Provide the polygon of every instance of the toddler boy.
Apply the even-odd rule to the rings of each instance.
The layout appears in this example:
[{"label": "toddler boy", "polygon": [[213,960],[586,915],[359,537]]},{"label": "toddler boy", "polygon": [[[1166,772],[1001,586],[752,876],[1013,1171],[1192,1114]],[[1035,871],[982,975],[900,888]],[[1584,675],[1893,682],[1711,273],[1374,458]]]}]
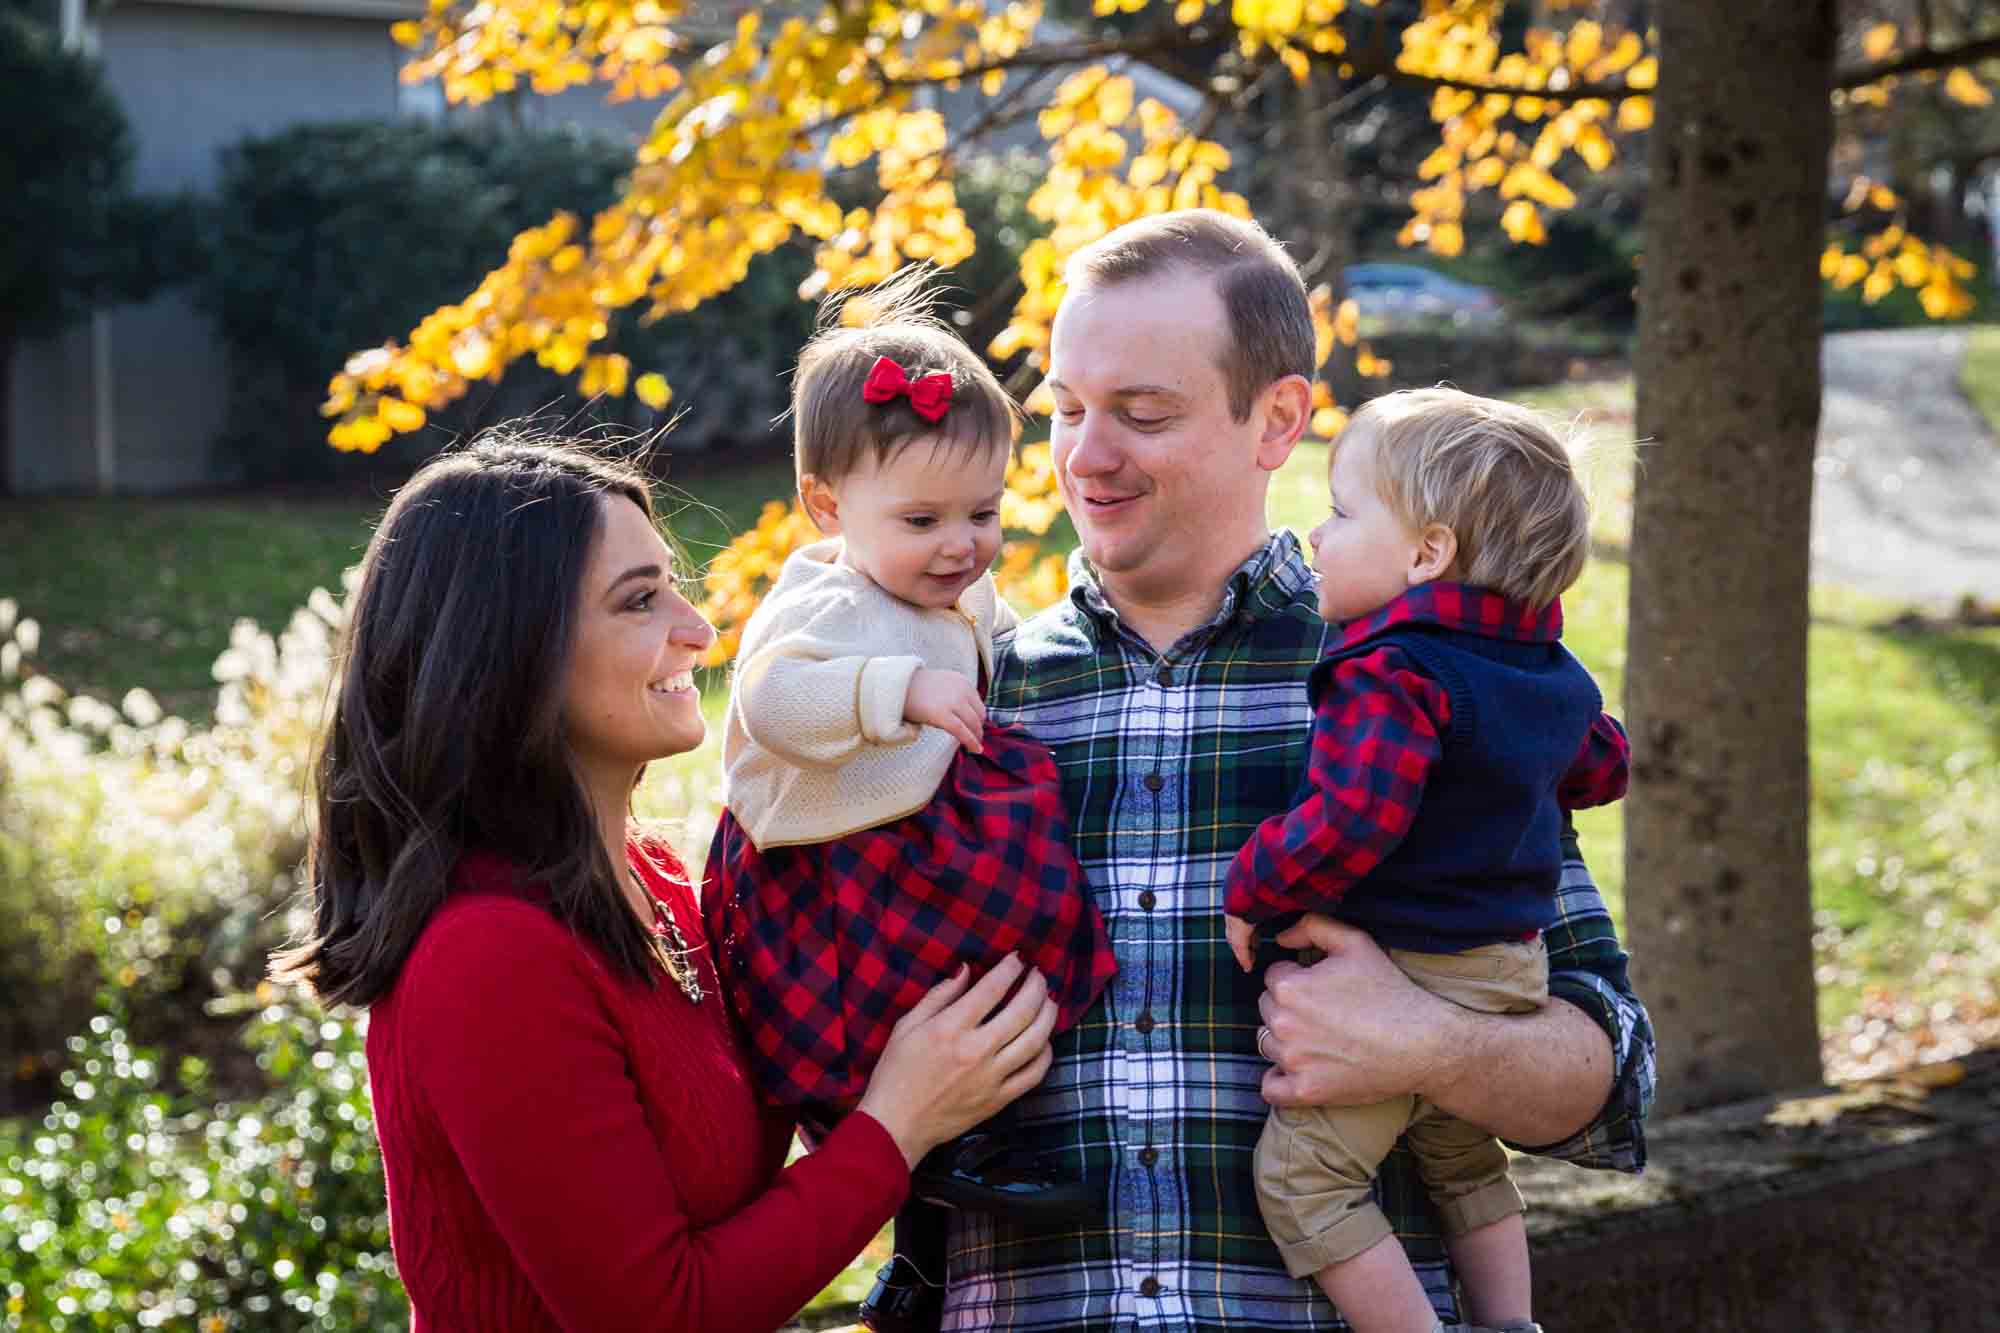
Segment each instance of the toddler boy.
[{"label": "toddler boy", "polygon": [[[1525,1012],[1547,1003],[1547,955],[1539,932],[1554,919],[1565,811],[1616,801],[1626,790],[1628,743],[1587,671],[1560,643],[1560,594],[1577,580],[1588,554],[1588,506],[1565,446],[1532,411],[1441,387],[1388,394],[1362,406],[1336,442],[1328,477],[1332,513],[1311,535],[1322,615],[1344,631],[1309,679],[1315,714],[1305,784],[1292,812],[1265,821],[1233,861],[1227,883],[1225,933],[1239,964],[1250,970],[1255,929],[1307,911],[1326,913],[1366,930],[1413,981],[1447,1000],[1483,1012]],[[1497,1139],[1410,1095],[1369,1107],[1273,1110],[1256,1152],[1260,1209],[1291,1273],[1314,1276],[1357,1333],[1432,1333],[1441,1325],[1370,1189],[1382,1157],[1406,1137],[1440,1213],[1473,1328],[1533,1330],[1522,1202]]]}]

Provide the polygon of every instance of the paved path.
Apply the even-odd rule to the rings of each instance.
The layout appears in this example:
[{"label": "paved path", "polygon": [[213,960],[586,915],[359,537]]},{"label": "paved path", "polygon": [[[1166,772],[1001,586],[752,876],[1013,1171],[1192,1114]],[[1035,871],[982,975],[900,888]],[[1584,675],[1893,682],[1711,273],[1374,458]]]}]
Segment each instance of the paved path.
[{"label": "paved path", "polygon": [[2000,599],[2000,446],[1957,386],[1966,336],[1957,330],[1923,329],[1835,334],[1824,342],[1825,385],[1814,502],[1813,569],[1814,579],[1841,583],[1913,602],[1944,603],[1969,593],[1985,601]]}]

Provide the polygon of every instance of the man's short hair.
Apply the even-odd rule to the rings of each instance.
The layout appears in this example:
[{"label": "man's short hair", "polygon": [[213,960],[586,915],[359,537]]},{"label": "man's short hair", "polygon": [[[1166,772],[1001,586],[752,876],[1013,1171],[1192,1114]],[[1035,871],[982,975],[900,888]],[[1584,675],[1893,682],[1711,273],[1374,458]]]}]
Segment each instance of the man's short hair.
[{"label": "man's short hair", "polygon": [[1461,581],[1494,590],[1539,610],[1576,582],[1586,562],[1589,544],[1589,503],[1566,444],[1541,414],[1515,404],[1439,387],[1401,391],[1374,398],[1357,410],[1333,446],[1336,451],[1368,438],[1375,442],[1375,482],[1382,499],[1406,524],[1419,531],[1435,523],[1449,528],[1458,540],[1456,564]]},{"label": "man's short hair", "polygon": [[1306,288],[1296,265],[1278,242],[1255,222],[1211,209],[1192,209],[1147,216],[1121,226],[1071,255],[1064,275],[1071,288],[1114,285],[1175,272],[1209,275],[1228,314],[1228,336],[1220,359],[1233,419],[1247,421],[1258,393],[1290,374],[1312,379],[1316,366],[1316,340]]}]

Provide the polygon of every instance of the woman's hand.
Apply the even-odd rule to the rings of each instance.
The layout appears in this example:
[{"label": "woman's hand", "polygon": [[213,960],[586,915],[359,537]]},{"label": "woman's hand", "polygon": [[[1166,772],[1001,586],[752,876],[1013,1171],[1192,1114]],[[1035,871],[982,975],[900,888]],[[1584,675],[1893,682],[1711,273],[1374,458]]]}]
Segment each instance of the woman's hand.
[{"label": "woman's hand", "polygon": [[[1058,1013],[1044,977],[1011,953],[995,964],[977,984],[970,984],[968,967],[937,985],[895,1027],[859,1105],[888,1131],[912,1167],[932,1148],[977,1125],[1037,1085],[1050,1067],[1050,1039]],[[1018,980],[1020,989],[1002,1007],[996,1008]]]},{"label": "woman's hand", "polygon": [[985,716],[984,700],[974,684],[956,672],[919,667],[912,675],[906,693],[904,716],[907,722],[940,728],[955,737],[970,753],[982,752],[982,729]]}]

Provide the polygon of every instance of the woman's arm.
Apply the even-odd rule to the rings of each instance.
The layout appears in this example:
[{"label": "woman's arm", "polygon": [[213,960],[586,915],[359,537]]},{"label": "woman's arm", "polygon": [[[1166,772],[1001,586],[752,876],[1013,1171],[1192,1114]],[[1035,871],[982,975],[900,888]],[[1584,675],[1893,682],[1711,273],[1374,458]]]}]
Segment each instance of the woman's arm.
[{"label": "woman's arm", "polygon": [[[931,1147],[982,1121],[1041,1080],[1057,1011],[1042,977],[1005,958],[975,984],[965,972],[939,985],[898,1023],[861,1103],[813,1153],[785,1167],[771,1187],[728,1219],[696,1226],[674,1189],[669,1154],[714,1155],[699,1123],[663,1143],[647,1121],[628,1071],[626,1046],[584,970],[593,967],[556,922],[528,905],[500,904],[438,924],[453,937],[425,943],[425,966],[400,1004],[420,1044],[410,1052],[428,1102],[490,1220],[562,1326],[571,1329],[774,1330],[797,1312],[871,1240],[907,1195],[909,1166]],[[737,1068],[707,1068],[690,1058],[688,1079],[745,1077]]]},{"label": "woman's arm", "polygon": [[[675,1189],[666,1154],[711,1152],[699,1124],[685,1126],[686,1141],[662,1144],[648,1124],[628,1071],[625,1044],[581,969],[589,966],[557,924],[531,907],[497,907],[439,923],[455,937],[435,942],[403,1015],[418,1043],[409,1054],[432,1111],[490,1220],[563,1328],[774,1329],[793,1315],[871,1239],[906,1195],[908,1175],[903,1155],[881,1125],[864,1115],[850,1116],[816,1153],[790,1165],[767,1192],[716,1226],[696,1226]],[[690,1065],[690,1079],[731,1074]]]}]

